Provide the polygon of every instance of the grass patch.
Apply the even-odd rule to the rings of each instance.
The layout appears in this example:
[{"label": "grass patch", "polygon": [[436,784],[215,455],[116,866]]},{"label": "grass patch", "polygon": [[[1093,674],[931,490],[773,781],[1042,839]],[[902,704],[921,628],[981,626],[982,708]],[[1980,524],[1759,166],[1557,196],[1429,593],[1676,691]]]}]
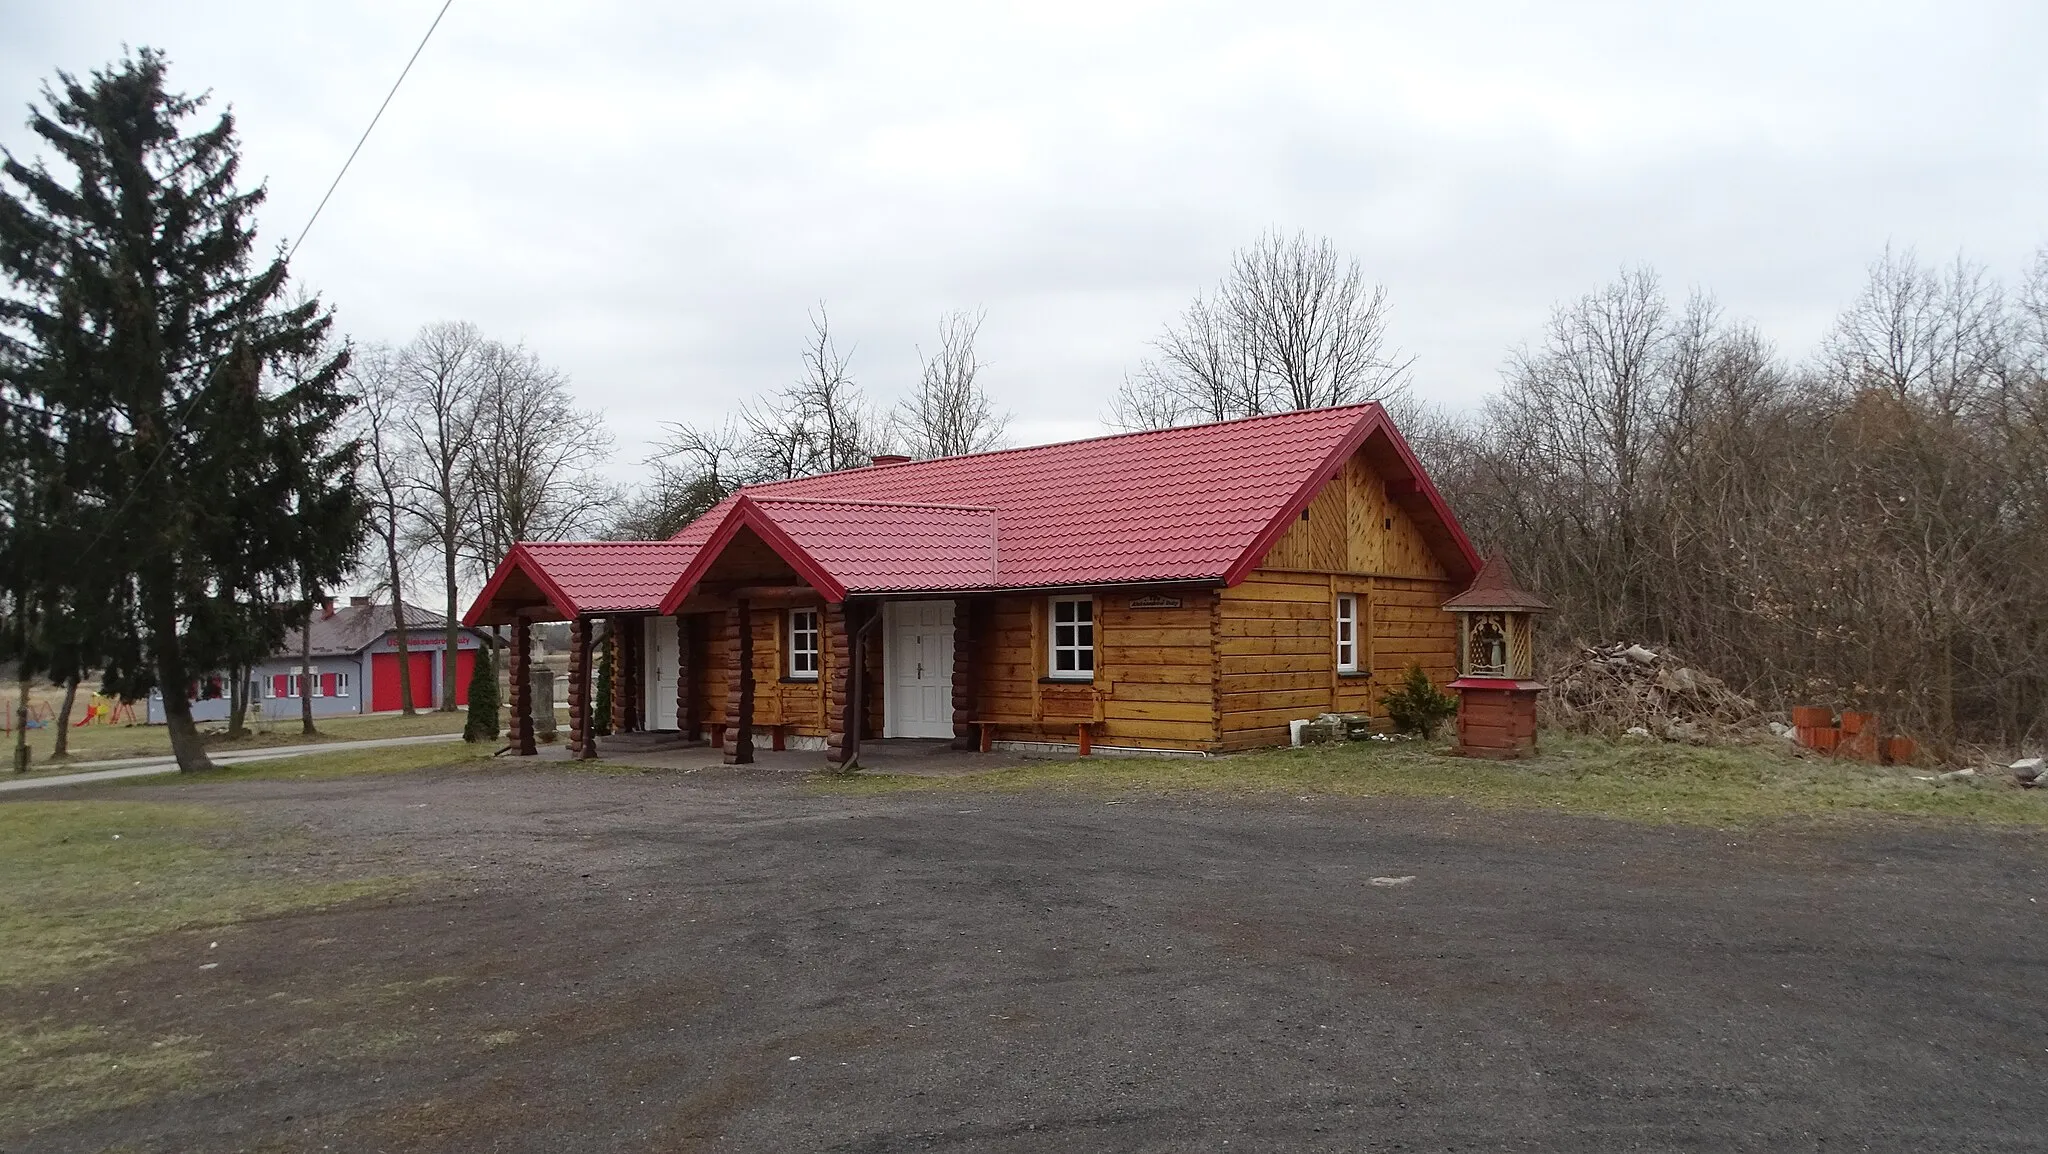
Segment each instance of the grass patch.
[{"label": "grass patch", "polygon": [[820,791],[865,794],[901,791],[1063,789],[1103,792],[1173,792],[1270,793],[1454,800],[1489,808],[1534,808],[1643,821],[1722,826],[1778,820],[1885,815],[2048,826],[2048,798],[1996,779],[1929,783],[1910,771],[1798,756],[1773,746],[1696,746],[1546,735],[1541,756],[1507,763],[1462,758],[1420,743],[1366,742],[1329,747],[1279,750],[1212,758],[1104,758],[1046,763],[954,778],[872,776],[814,781]]},{"label": "grass patch", "polygon": [[255,840],[229,815],[195,805],[93,801],[32,801],[0,805],[0,912],[0,989],[43,983],[125,959],[148,938],[175,930],[225,925],[248,919],[401,891],[409,882],[395,877],[335,880],[279,869],[273,851],[289,851],[297,841],[281,836]]},{"label": "grass patch", "polygon": [[[329,742],[415,736],[462,732],[466,714],[458,713],[423,713],[411,718],[401,716],[341,716],[317,719],[318,736],[308,738],[301,733],[299,718],[251,720],[252,734],[230,742],[220,733],[225,723],[201,723],[209,751],[217,753]],[[62,762],[47,761],[53,747],[54,729],[47,725],[28,730],[32,759],[31,774],[75,772],[77,763],[171,754],[167,730],[163,725],[90,725],[70,729],[70,758]],[[10,766],[15,736],[9,733],[4,741]]]},{"label": "grass patch", "polygon": [[175,1090],[195,1080],[207,1055],[196,1038],[175,1035],[149,1039],[98,1025],[55,1026],[50,1024],[16,1025],[0,1021],[0,1125],[23,1128],[62,1118],[140,1103]]},{"label": "grass patch", "polygon": [[245,762],[195,774],[169,773],[161,775],[116,779],[102,784],[130,786],[173,786],[181,784],[249,780],[305,779],[309,780],[459,766],[488,760],[498,747],[495,743],[448,742],[307,754],[269,760]]}]

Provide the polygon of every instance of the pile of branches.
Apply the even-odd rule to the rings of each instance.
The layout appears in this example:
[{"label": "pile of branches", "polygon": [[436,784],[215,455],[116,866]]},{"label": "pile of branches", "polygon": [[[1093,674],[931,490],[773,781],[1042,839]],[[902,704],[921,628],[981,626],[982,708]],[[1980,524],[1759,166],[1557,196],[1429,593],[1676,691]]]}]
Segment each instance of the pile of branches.
[{"label": "pile of branches", "polygon": [[1752,733],[1766,724],[1757,702],[1729,688],[1724,681],[1678,660],[1669,651],[1659,652],[1639,644],[1617,643],[1603,646],[1582,646],[1556,664],[1545,679],[1550,689],[1542,699],[1545,724],[1573,731],[1618,737],[1629,734],[1681,741],[1704,742]]}]

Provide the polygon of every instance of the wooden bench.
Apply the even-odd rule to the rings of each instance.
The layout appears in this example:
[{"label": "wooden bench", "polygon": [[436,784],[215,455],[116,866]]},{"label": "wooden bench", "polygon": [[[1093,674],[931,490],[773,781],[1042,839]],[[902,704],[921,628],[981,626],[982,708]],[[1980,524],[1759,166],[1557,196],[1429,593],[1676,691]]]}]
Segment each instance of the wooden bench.
[{"label": "wooden bench", "polygon": [[[968,723],[979,729],[978,752],[987,753],[992,752],[993,734],[996,727],[1006,723],[991,721],[972,721]],[[1078,721],[1074,723],[1077,731],[1078,756],[1092,756],[1092,728],[1096,723],[1092,721]]]},{"label": "wooden bench", "polygon": [[[757,723],[751,727],[757,732],[765,730],[770,734],[772,751],[785,751],[787,735],[795,726],[790,723]],[[704,724],[710,735],[709,745],[715,748],[722,748],[726,731],[733,727],[723,722],[714,722]]]}]

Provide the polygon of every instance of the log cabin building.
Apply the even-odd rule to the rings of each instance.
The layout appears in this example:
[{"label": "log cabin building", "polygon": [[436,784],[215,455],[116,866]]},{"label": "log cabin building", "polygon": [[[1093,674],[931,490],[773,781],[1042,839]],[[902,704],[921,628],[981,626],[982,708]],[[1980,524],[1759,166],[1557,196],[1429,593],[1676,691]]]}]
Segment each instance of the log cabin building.
[{"label": "log cabin building", "polygon": [[[570,748],[590,757],[591,651],[600,634],[613,647],[613,732],[660,731],[722,743],[729,760],[751,761],[755,741],[822,750],[831,765],[852,763],[864,738],[945,738],[961,749],[1037,748],[1097,751],[1221,752],[1287,743],[1290,721],[1328,712],[1377,713],[1377,697],[1418,660],[1440,686],[1457,677],[1458,629],[1442,604],[1473,581],[1480,558],[1381,405],[1362,404],[923,461],[881,457],[870,467],[740,489],[667,542],[520,543],[509,552],[465,618],[470,626],[572,621]],[[525,698],[526,628],[512,629],[515,745],[534,751]]]}]

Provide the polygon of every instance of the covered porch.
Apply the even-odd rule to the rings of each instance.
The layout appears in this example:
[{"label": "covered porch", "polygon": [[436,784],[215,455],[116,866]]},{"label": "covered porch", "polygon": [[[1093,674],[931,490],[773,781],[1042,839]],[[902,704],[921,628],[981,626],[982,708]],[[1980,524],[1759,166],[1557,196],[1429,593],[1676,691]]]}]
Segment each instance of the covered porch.
[{"label": "covered porch", "polygon": [[[701,547],[677,543],[522,544],[510,552],[465,619],[475,624],[510,626],[511,750],[523,756],[538,756],[531,691],[532,625],[543,622],[569,623],[567,757],[622,759],[716,746],[727,763],[748,764],[769,753],[807,757],[812,768],[845,769],[859,762],[865,741],[916,739],[965,753],[980,748],[967,662],[975,613],[966,599],[917,593],[899,596],[851,592],[794,541],[772,542],[742,515]],[[608,693],[599,693],[599,669],[609,668]],[[598,716],[600,697],[609,697],[608,713]]]}]

